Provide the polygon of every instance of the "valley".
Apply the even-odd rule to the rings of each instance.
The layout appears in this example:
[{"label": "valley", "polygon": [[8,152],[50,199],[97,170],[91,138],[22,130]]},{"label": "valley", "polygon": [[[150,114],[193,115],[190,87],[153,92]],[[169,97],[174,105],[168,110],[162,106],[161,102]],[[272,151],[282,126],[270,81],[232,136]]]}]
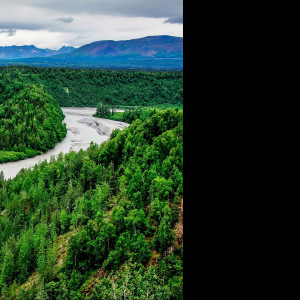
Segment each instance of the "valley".
[{"label": "valley", "polygon": [[13,67],[0,68],[0,158],[4,163],[0,165],[0,299],[62,299],[94,300],[99,299],[149,299],[172,300],[183,300],[183,74],[176,72],[113,71],[59,68]]},{"label": "valley", "polygon": [[[184,201],[191,201],[184,195],[184,172],[183,138],[184,134],[183,33],[183,0],[126,0],[57,1],[18,0],[1,2],[0,17],[0,300],[184,300],[184,289],[199,297],[198,291],[193,292],[184,282]],[[196,97],[192,102],[201,101]]]},{"label": "valley", "polygon": [[105,119],[94,118],[93,115],[97,110],[94,108],[61,108],[66,117],[63,122],[66,123],[68,131],[66,138],[55,146],[55,148],[43,154],[24,160],[0,164],[0,173],[2,170],[6,179],[14,178],[21,169],[26,168],[30,168],[39,163],[45,160],[49,162],[52,156],[56,157],[61,153],[65,154],[74,151],[85,150],[89,147],[91,142],[98,144],[100,144],[107,140],[114,129],[125,129],[129,124],[121,122]]}]

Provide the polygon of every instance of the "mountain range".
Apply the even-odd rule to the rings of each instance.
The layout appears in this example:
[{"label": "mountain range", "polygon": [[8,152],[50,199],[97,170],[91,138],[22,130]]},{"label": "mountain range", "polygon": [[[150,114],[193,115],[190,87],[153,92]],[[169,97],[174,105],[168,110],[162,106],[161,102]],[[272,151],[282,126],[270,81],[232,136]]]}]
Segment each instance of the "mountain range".
[{"label": "mountain range", "polygon": [[109,58],[124,57],[147,58],[145,57],[154,58],[181,58],[183,51],[183,39],[181,38],[169,36],[154,36],[138,39],[129,40],[121,41],[111,41],[113,40],[101,41],[95,42],[81,47],[74,51],[65,55],[64,57],[84,57],[101,58],[105,57]]},{"label": "mountain range", "polygon": [[73,67],[102,68],[149,69],[170,69],[183,70],[183,38],[163,35],[164,36],[150,36],[138,39],[119,41],[107,40],[95,42],[81,47],[77,49],[72,47],[64,47],[59,50],[39,49],[33,46],[15,47],[17,46],[7,47],[0,47],[0,65],[23,64],[49,67]]},{"label": "mountain range", "polygon": [[69,53],[75,50],[77,48],[71,47],[67,47],[65,46],[58,50],[45,49],[41,49],[32,45],[30,46],[11,46],[1,47],[0,45],[0,60],[7,59],[15,59],[43,57],[46,57],[56,55]]}]

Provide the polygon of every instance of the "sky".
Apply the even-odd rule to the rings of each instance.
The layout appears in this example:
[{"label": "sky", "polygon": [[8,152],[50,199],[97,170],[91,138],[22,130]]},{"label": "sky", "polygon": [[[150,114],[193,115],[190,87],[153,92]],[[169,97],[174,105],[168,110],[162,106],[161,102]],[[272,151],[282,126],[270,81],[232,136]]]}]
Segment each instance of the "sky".
[{"label": "sky", "polygon": [[183,37],[183,0],[8,0],[0,0],[0,46],[13,46],[34,45],[39,48],[47,48],[56,50],[64,46],[70,46],[77,47],[97,41],[104,40],[125,40],[157,35],[169,35]]}]

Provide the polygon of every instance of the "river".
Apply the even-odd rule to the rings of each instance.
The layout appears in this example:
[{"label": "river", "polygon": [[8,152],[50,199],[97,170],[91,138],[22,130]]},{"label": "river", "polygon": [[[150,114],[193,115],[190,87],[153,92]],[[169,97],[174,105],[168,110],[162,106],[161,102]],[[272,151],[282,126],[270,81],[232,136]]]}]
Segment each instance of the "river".
[{"label": "river", "polygon": [[113,130],[118,128],[123,129],[130,125],[122,122],[92,117],[96,110],[95,108],[62,108],[63,111],[66,117],[64,121],[67,125],[68,131],[66,138],[61,142],[57,144],[55,148],[41,155],[28,159],[10,163],[0,164],[0,172],[3,171],[6,179],[13,178],[18,174],[21,169],[32,167],[40,162],[45,160],[50,161],[51,156],[56,156],[61,153],[65,154],[73,150],[77,152],[81,149],[86,150],[92,141],[98,144],[100,144],[109,139],[109,137]]}]

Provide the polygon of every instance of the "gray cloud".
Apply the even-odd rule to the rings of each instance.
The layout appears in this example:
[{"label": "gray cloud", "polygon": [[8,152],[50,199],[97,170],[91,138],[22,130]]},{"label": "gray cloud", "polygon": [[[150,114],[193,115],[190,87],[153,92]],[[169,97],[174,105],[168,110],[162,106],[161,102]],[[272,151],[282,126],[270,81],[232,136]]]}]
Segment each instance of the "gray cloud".
[{"label": "gray cloud", "polygon": [[179,24],[183,24],[183,15],[179,15],[181,16],[177,16],[171,17],[164,22],[166,23]]},{"label": "gray cloud", "polygon": [[1,30],[0,31],[0,35],[2,34],[6,34],[8,36],[14,36],[16,33],[16,29],[3,29]]},{"label": "gray cloud", "polygon": [[[87,15],[91,15],[123,17],[137,17],[160,18],[166,18],[166,23],[177,24],[182,24],[183,20],[182,16],[183,12],[183,0],[93,0],[39,0],[14,0],[12,4],[6,0],[0,0],[1,11],[0,12],[0,28],[9,29],[32,30],[59,30],[60,28],[64,31],[69,29],[63,26],[63,23],[67,24],[74,23],[74,16]],[[73,17],[61,17],[62,14],[73,14]],[[54,16],[55,23],[51,20],[51,16]]]},{"label": "gray cloud", "polygon": [[74,20],[74,18],[70,17],[66,18],[57,18],[56,21],[66,23],[72,23]]},{"label": "gray cloud", "polygon": [[109,39],[114,40],[122,40],[136,38],[153,35],[164,35],[183,36],[183,31],[182,24],[183,0],[62,0],[14,0],[10,1],[4,0],[0,0],[0,45],[14,45],[34,44],[40,47],[46,47],[57,48],[63,45],[68,45],[77,47],[89,43],[96,41]]},{"label": "gray cloud", "polygon": [[111,0],[63,0],[65,1],[57,0],[22,0],[22,3],[26,2],[30,5],[37,7],[41,7],[63,12],[72,13],[106,14],[123,16],[140,17],[165,18],[181,15],[183,10],[183,0]]},{"label": "gray cloud", "polygon": [[[30,22],[26,21],[28,20],[23,21],[9,22],[2,22],[0,19],[0,30],[7,30],[12,31],[17,29],[18,30],[40,30],[49,28],[49,25],[42,22],[35,22],[37,23]],[[4,29],[1,28],[6,28]]]}]

